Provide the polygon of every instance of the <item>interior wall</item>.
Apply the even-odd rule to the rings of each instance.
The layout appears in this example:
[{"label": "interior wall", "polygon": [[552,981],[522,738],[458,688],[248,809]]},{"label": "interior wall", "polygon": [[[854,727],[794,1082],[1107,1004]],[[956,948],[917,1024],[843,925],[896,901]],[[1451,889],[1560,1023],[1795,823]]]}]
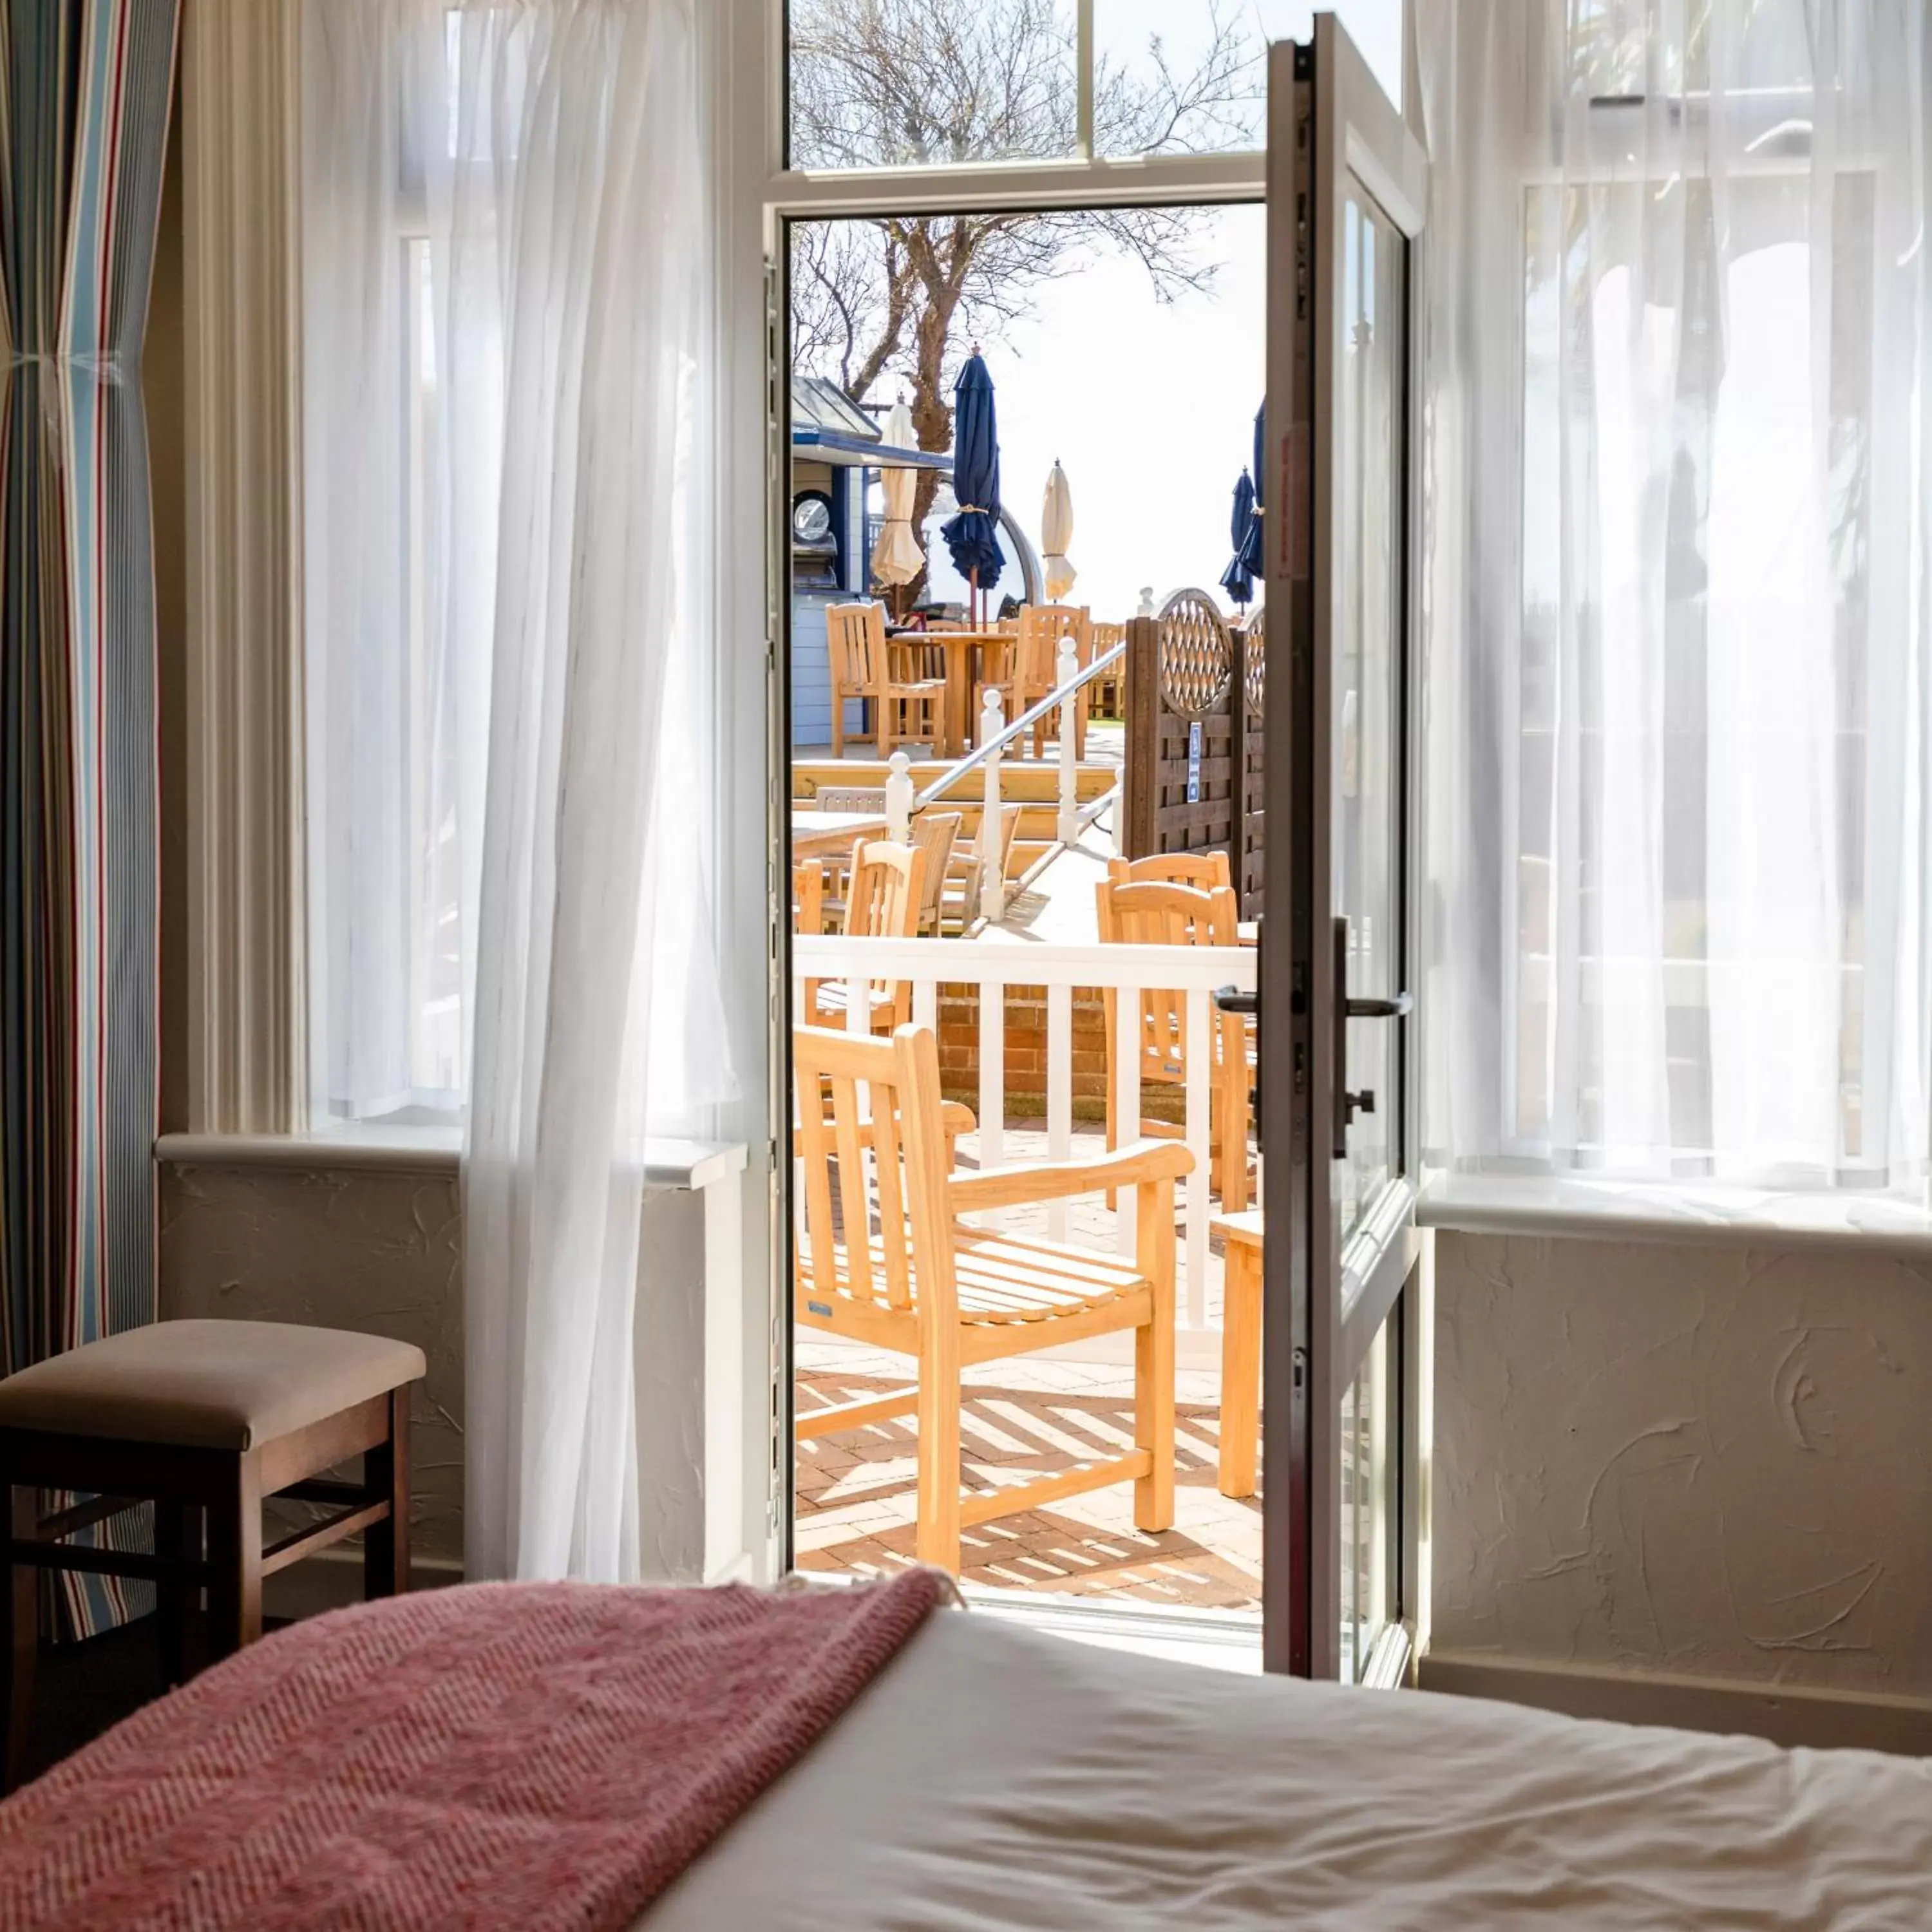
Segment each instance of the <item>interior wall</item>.
[{"label": "interior wall", "polygon": [[428,1374],[412,1396],[411,1440],[412,1554],[430,1569],[461,1564],[464,1381],[458,1184],[454,1174],[320,1170],[275,1166],[162,1168],[161,1312],[164,1319],[190,1317],[276,1320],[360,1330],[417,1344],[426,1354]]},{"label": "interior wall", "polygon": [[1432,1616],[1434,1651],[1523,1662],[1932,1700],[1932,1262],[1848,1245],[1776,1246],[1736,1238],[1675,1244],[1460,1234],[1437,1234]]}]

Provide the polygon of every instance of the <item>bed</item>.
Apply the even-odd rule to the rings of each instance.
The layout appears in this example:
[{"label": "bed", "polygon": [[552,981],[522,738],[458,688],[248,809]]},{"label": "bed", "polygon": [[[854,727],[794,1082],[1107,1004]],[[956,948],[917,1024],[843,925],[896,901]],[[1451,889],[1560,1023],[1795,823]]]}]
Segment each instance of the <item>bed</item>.
[{"label": "bed", "polygon": [[1104,1649],[953,1608],[938,1573],[912,1570],[874,1589],[665,1591],[566,1584],[480,1585],[416,1594],[323,1617],[254,1646],[134,1716],[0,1806],[0,1932],[320,1932],[374,1926],[397,1932],[1064,1932],[1158,1926],[1224,1932],[1272,1928],[1917,1928],[1932,1926],[1932,1763],[1862,1752],[1792,1753],[1752,1741],[1582,1722],[1494,1702],[1248,1678]]},{"label": "bed", "polygon": [[803,1760],[754,1804],[638,1924],[645,1932],[766,1927],[794,1932],[1066,1932],[1157,1925],[1213,1932],[1276,1927],[1924,1928],[1932,1925],[1932,1763],[1865,1752],[1790,1752],[1755,1741],[1578,1720],[1485,1700],[1260,1680],[1101,1649],[970,1613],[935,1614]]}]

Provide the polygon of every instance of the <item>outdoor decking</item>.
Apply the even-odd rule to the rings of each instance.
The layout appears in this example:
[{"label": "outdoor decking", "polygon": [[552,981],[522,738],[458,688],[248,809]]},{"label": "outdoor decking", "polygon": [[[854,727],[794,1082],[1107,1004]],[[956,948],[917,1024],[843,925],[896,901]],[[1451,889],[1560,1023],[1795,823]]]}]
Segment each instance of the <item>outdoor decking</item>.
[{"label": "outdoor decking", "polygon": [[[1175,1518],[1169,1531],[1151,1534],[1134,1527],[1132,1489],[1124,1484],[986,1522],[964,1532],[961,1574],[969,1586],[1100,1600],[1173,1613],[1258,1614],[1262,1512],[1259,1496],[1231,1500],[1218,1490],[1222,1257],[1211,1244],[1203,1272],[1204,1300],[1178,1336]],[[1005,1100],[998,1165],[1040,1160],[1048,1154],[1036,1079],[1024,1071],[1028,1030],[1041,1024],[1023,961],[1028,949],[1100,948],[1095,894],[1114,850],[1114,814],[1104,815],[1065,850],[1053,844],[1052,804],[1059,772],[1050,760],[1009,763],[1005,797],[1024,799],[1042,867],[1010,900],[1003,919],[960,942],[960,982],[992,981],[1003,988],[1006,1071],[993,1088]],[[1080,1463],[1118,1456],[1132,1448],[1132,1364],[1118,1337],[969,1370],[964,1376],[964,1481],[975,1490],[1028,1484]],[[916,1426],[909,1417],[799,1442],[795,1462],[795,1546],[798,1566],[810,1571],[874,1574],[912,1562],[916,1529]],[[910,1360],[801,1329],[796,1336],[796,1402],[800,1414],[903,1388],[910,1379]],[[970,1011],[951,998],[940,1010],[942,1064],[950,1090],[982,1113],[984,1056],[974,1048]],[[806,797],[822,786],[883,783],[883,771],[862,746],[838,761],[808,747],[794,752],[794,792]],[[1083,798],[1118,783],[1124,728],[1096,720],[1080,769]],[[1097,1193],[1070,1203],[1063,1239],[1112,1252],[1118,1243],[1114,1215]],[[1075,1013],[1076,1054],[1098,1057],[1096,992]],[[1097,1102],[1084,1086],[1073,1101],[1075,1139],[1098,1143]],[[1047,1234],[1046,1209],[1007,1210],[1014,1231]],[[914,754],[915,784],[928,784],[943,769]],[[960,1165],[980,1165],[977,1134],[961,1139]],[[1178,1089],[1144,1096],[1150,1109],[1172,1106]]]},{"label": "outdoor decking", "polygon": [[[1185,1352],[1178,1377],[1177,1505],[1173,1528],[1152,1535],[1133,1527],[1131,1490],[1124,1484],[967,1529],[962,1574],[968,1584],[1130,1602],[1167,1610],[1259,1610],[1262,1500],[1224,1498],[1216,1490],[1220,1375],[1211,1352]],[[1080,1462],[1120,1454],[1132,1444],[1131,1364],[1044,1356],[993,1364],[965,1374],[964,1480],[975,1489],[1029,1480]],[[878,1574],[912,1562],[915,1508],[914,1426],[906,1419],[799,1443],[795,1468],[796,1562],[806,1570]],[[802,1411],[904,1386],[910,1365],[898,1357],[800,1333],[796,1400]],[[1112,1220],[1097,1194],[1073,1204],[1070,1238],[1102,1247],[1112,1241]],[[1021,1161],[1043,1155],[1046,1138],[1036,1124],[1007,1126],[1006,1157]],[[1218,1254],[1210,1264],[1208,1312],[1218,1329],[1221,1269]],[[1016,1227],[1043,1225],[1043,1210],[1016,1211]],[[962,1165],[976,1165],[975,1136],[961,1142]]]}]

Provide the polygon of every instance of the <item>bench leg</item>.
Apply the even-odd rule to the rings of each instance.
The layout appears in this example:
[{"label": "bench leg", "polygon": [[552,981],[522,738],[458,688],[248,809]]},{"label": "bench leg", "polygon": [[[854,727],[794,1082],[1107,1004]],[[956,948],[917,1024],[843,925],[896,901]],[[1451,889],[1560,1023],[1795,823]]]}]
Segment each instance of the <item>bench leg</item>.
[{"label": "bench leg", "polygon": [[236,1456],[233,1481],[219,1498],[210,1500],[208,1508],[208,1652],[211,1662],[217,1662],[260,1637],[262,1626],[261,1592],[262,1528],[260,1473],[257,1454],[251,1450]]},{"label": "bench leg", "polygon": [[200,1610],[201,1516],[198,1508],[186,1504],[158,1500],[154,1504],[154,1550],[162,1570],[157,1583],[157,1628],[160,1679],[164,1690],[187,1682],[197,1668]]},{"label": "bench leg", "polygon": [[[0,1786],[8,1792],[17,1788],[24,1774],[38,1638],[38,1571],[33,1565],[10,1564],[3,1598],[6,1657],[4,1781]],[[32,1487],[8,1485],[8,1520],[13,1538],[33,1538],[38,1528],[38,1492]]]},{"label": "bench leg", "polygon": [[388,1517],[369,1528],[364,1536],[364,1597],[368,1600],[406,1593],[410,1587],[410,1521],[408,1461],[409,1390],[405,1388],[391,1391],[389,1400],[389,1432],[387,1441],[365,1454],[364,1484],[372,1500],[384,1497],[391,1504]]}]

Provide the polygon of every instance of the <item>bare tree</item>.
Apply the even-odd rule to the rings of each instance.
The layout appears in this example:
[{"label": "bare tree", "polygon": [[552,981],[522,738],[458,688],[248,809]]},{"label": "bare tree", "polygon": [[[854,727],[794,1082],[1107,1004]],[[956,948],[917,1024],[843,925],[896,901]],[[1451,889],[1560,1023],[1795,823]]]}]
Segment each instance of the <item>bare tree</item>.
[{"label": "bare tree", "polygon": [[[1196,255],[1202,213],[1187,207],[902,216],[800,224],[794,229],[791,322],[794,367],[830,377],[856,404],[866,404],[887,375],[904,380],[920,448],[943,453],[952,442],[950,392],[964,344],[1000,337],[1040,285],[1075,274],[1104,251],[1120,251],[1142,262],[1160,300],[1209,286],[1215,269]],[[797,166],[844,168],[1065,157],[1076,148],[1077,50],[1070,10],[1052,0],[793,0],[790,12],[792,160]],[[1207,51],[1185,70],[1176,68],[1158,35],[1132,69],[1102,59],[1094,76],[1094,148],[1102,156],[1216,150],[1244,139],[1262,88],[1261,52],[1217,0],[1208,0]],[[921,532],[938,485],[935,474],[921,476],[913,526]]]}]

